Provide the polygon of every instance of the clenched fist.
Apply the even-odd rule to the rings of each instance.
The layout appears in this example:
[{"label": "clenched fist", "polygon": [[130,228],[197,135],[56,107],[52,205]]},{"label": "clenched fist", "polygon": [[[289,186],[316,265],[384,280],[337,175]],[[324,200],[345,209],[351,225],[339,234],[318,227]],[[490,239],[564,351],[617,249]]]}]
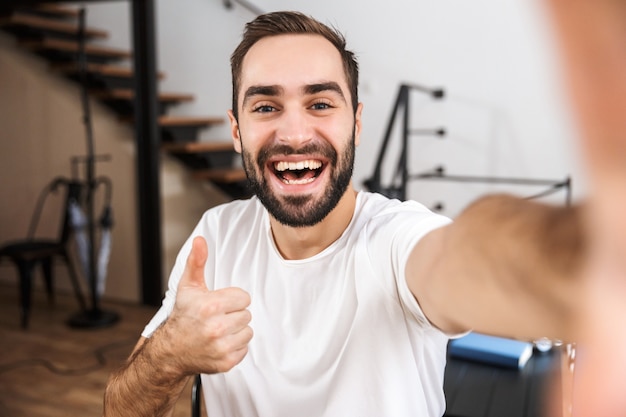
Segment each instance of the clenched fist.
[{"label": "clenched fist", "polygon": [[172,314],[163,326],[172,349],[173,357],[182,372],[189,375],[199,373],[215,373],[228,371],[244,358],[248,350],[248,344],[254,334],[249,326],[251,315],[247,308],[250,304],[250,294],[239,288],[224,288],[213,291],[208,289],[205,282],[204,269],[208,254],[207,242],[201,237],[195,237],[183,274],[179,283],[176,299]]}]

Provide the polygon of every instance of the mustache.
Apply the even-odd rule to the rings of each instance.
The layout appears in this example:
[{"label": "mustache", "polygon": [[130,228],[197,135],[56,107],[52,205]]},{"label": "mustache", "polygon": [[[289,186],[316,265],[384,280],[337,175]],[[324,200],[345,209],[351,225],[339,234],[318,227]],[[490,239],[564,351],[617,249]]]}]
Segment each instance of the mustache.
[{"label": "mustache", "polygon": [[291,155],[302,155],[309,154],[318,155],[329,160],[334,165],[337,163],[338,157],[337,153],[331,145],[325,142],[317,142],[313,143],[309,143],[299,148],[295,148],[289,145],[283,144],[271,144],[261,148],[257,157],[257,164],[260,166],[264,166],[270,158],[280,155],[288,156]]}]

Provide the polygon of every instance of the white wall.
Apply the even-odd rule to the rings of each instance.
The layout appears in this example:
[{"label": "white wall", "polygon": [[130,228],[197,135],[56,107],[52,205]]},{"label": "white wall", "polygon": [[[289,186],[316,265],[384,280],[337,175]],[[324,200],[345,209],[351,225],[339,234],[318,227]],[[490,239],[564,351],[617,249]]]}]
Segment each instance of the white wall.
[{"label": "white wall", "polygon": [[[584,196],[584,177],[574,145],[574,135],[560,88],[550,34],[537,0],[412,0],[356,1],[251,0],[264,10],[297,9],[342,29],[361,64],[361,100],[365,103],[363,135],[355,169],[355,184],[358,188],[371,173],[399,84],[403,81],[445,88],[448,97],[439,103],[415,92],[412,96],[412,128],[444,127],[450,132],[444,140],[414,136],[409,161],[413,173],[444,164],[450,174],[483,175],[558,179],[573,175],[575,196]],[[42,61],[20,50],[9,37],[0,37],[1,113],[4,129],[0,136],[1,180],[0,231],[4,240],[23,236],[37,192],[49,178],[69,172],[67,156],[81,151],[75,144],[84,142],[78,88],[51,73]],[[173,109],[174,114],[224,116],[231,102],[229,55],[239,40],[244,24],[254,16],[239,6],[226,11],[221,0],[158,0],[157,5],[158,55],[159,69],[166,73],[160,90],[194,93],[197,100]],[[114,161],[99,168],[101,174],[111,175],[115,183],[114,200],[116,216],[107,296],[132,300],[138,297],[136,222],[132,132],[102,106],[93,106],[98,151],[115,154]],[[170,271],[176,252],[204,210],[223,201],[223,195],[191,179],[188,172],[165,154],[161,173],[164,241],[164,271]],[[486,191],[484,186],[423,181],[411,183],[409,196],[431,206],[436,202],[444,202],[447,214],[454,216],[469,200]],[[130,48],[129,3],[112,1],[89,5],[88,24],[111,31],[108,46]],[[203,131],[202,140],[223,140],[229,138],[227,125]],[[14,267],[0,264],[0,280],[16,281]],[[532,194],[539,190],[508,186],[508,190]],[[53,135],[55,141],[40,143],[38,138]],[[554,197],[554,201],[563,202],[563,193]]]},{"label": "white wall", "polygon": [[[422,128],[444,126],[449,134],[442,140],[427,136],[412,136],[410,162],[411,172],[422,172],[442,163],[450,174],[559,179],[574,175],[574,191],[581,191],[582,182],[577,156],[572,144],[573,134],[564,104],[551,36],[540,2],[525,0],[441,0],[437,1],[401,0],[358,2],[257,0],[265,9],[296,8],[340,28],[359,57],[361,66],[361,99],[365,104],[365,137],[358,155],[356,174],[357,182],[372,172],[399,83],[408,82],[445,89],[447,96],[443,101],[435,101],[419,93],[412,93],[411,128]],[[430,205],[437,201],[444,201],[448,215],[455,215],[470,199],[487,190],[484,186],[422,181],[411,183],[409,196]],[[508,186],[504,189],[528,195],[541,190]],[[563,193],[555,197],[555,201],[563,202]],[[395,156],[387,164],[395,166]]]},{"label": "white wall", "polygon": [[[371,173],[399,85],[405,82],[445,88],[447,96],[444,101],[435,101],[418,93],[412,93],[412,128],[426,128],[444,126],[449,133],[443,141],[427,136],[413,136],[410,163],[412,172],[422,172],[442,163],[450,174],[559,179],[573,175],[575,196],[580,196],[585,187],[563,98],[549,29],[539,2],[526,0],[412,0],[356,1],[253,0],[254,4],[266,11],[285,9],[299,10],[337,27],[346,35],[349,45],[358,55],[361,67],[360,98],[365,104],[363,140],[357,155],[355,183],[358,188]],[[158,3],[158,62],[167,77],[161,84],[161,90],[193,92],[197,98],[196,102],[175,108],[175,112],[197,115],[223,115],[230,104],[229,56],[239,39],[243,24],[254,16],[239,5],[229,12],[219,0],[162,0]],[[411,182],[409,197],[431,205],[438,201],[444,202],[447,214],[453,215],[472,198],[487,190],[484,186],[426,181]],[[124,3],[90,5],[89,24],[107,27],[118,23],[110,43],[122,45],[129,43],[128,5]],[[204,133],[203,139],[221,139],[229,137],[225,126]],[[509,186],[496,188],[531,195],[541,188]],[[554,201],[563,202],[563,193],[554,197]],[[386,164],[395,165],[395,157]]]}]

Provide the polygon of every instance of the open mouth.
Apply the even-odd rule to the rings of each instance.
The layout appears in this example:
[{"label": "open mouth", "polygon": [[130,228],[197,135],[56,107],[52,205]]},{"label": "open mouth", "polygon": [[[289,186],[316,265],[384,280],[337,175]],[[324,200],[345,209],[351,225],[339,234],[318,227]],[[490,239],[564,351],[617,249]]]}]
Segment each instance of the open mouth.
[{"label": "open mouth", "polygon": [[308,184],[314,181],[319,176],[323,169],[323,164],[320,160],[311,159],[295,162],[279,161],[273,163],[273,169],[276,176],[284,183],[288,185],[299,185]]}]

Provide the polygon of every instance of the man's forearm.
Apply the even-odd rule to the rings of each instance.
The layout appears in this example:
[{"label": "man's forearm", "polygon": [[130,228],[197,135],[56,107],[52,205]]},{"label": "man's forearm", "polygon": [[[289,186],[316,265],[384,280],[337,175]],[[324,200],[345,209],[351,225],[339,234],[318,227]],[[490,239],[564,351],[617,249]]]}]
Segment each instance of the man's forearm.
[{"label": "man's forearm", "polygon": [[105,393],[104,414],[109,417],[124,415],[153,417],[169,415],[190,376],[200,373],[210,373],[227,372],[242,361],[248,352],[248,344],[254,334],[250,327],[251,315],[247,309],[250,304],[250,295],[240,288],[230,287],[212,291],[207,288],[204,275],[208,250],[205,238],[195,237],[182,275],[178,283],[174,307],[168,318],[149,339],[141,338],[124,368],[112,374]]},{"label": "man's forearm", "polygon": [[[524,337],[543,336],[562,338],[573,337],[572,331],[580,295],[582,269],[586,250],[585,232],[582,225],[581,207],[564,207],[550,206],[505,195],[497,195],[482,199],[460,216],[459,221],[465,239],[459,238],[457,249],[466,248],[464,263],[484,273],[484,285],[493,289],[492,293],[502,298],[495,301],[501,304],[505,319],[510,313],[512,322],[519,326],[519,335],[514,327],[510,328],[511,335]],[[487,316],[501,313],[488,309]],[[534,331],[546,333],[533,335]],[[505,311],[508,304],[511,311]],[[494,324],[498,319],[491,319]]]},{"label": "man's forearm", "polygon": [[171,415],[173,408],[188,380],[188,376],[182,374],[176,370],[174,366],[157,353],[161,347],[157,338],[142,339],[125,365],[111,375],[104,395],[104,417],[110,417],[127,415],[151,417]]},{"label": "man's forearm", "polygon": [[581,283],[581,270],[583,266],[586,242],[580,207],[553,207],[504,195],[495,195],[480,199],[459,215],[453,224],[433,233],[418,244],[407,267],[409,284],[429,319],[444,330],[455,332],[470,329],[489,333],[522,338],[532,338],[544,336],[558,338],[570,338],[580,297]]}]

